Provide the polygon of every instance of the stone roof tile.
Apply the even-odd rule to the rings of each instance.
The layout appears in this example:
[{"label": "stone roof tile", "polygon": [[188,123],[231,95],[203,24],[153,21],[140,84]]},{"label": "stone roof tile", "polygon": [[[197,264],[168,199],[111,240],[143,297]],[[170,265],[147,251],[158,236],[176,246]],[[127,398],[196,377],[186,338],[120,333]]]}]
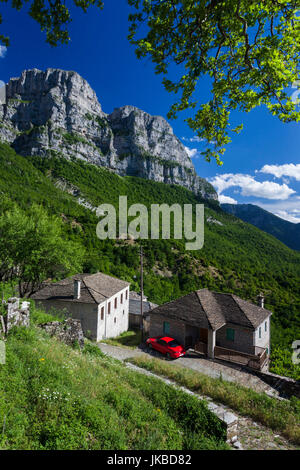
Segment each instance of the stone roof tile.
[{"label": "stone roof tile", "polygon": [[272,312],[242,299],[233,294],[227,293],[219,293],[211,291],[207,289],[201,289],[184,296],[176,300],[162,305],[152,310],[150,315],[162,315],[171,318],[184,321],[188,324],[202,328],[217,330],[226,324],[230,323],[253,329],[257,328]]},{"label": "stone roof tile", "polygon": [[[36,300],[49,300],[70,301],[80,303],[94,303],[99,304],[108,298],[116,294],[121,290],[129,286],[128,282],[116,278],[99,272],[95,274],[78,274],[55,283],[49,283],[39,291],[33,294],[32,298]],[[74,280],[80,280],[81,282],[80,299],[74,299]]]}]

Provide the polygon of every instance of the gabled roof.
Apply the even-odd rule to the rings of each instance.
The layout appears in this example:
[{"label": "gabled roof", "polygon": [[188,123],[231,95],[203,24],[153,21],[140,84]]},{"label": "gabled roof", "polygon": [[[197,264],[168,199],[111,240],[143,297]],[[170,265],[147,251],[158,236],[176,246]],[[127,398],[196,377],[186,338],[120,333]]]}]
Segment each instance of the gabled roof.
[{"label": "gabled roof", "polygon": [[[79,274],[55,283],[49,283],[39,291],[33,294],[32,298],[36,300],[54,300],[84,303],[92,303],[99,304],[108,298],[116,294],[120,291],[129,286],[128,282],[110,276],[99,272],[95,274]],[[74,280],[80,280],[81,282],[80,299],[74,299]]]},{"label": "gabled roof", "polygon": [[162,305],[152,310],[150,315],[160,315],[175,319],[181,320],[191,325],[203,328],[216,330],[229,323],[252,329],[257,328],[272,312],[244,300],[233,294],[212,292],[207,289],[202,289],[193,292],[174,301]]}]

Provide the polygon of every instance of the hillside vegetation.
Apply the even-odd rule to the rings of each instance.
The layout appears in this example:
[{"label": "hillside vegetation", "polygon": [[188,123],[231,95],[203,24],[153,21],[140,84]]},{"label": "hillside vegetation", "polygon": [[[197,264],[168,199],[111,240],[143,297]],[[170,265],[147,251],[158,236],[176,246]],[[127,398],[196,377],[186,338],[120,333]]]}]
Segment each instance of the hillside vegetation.
[{"label": "hillside vegetation", "polygon": [[[259,292],[265,292],[266,306],[274,312],[272,319],[272,368],[278,373],[299,377],[299,367],[291,363],[291,343],[300,337],[299,317],[300,307],[299,281],[300,277],[300,254],[290,249],[273,237],[225,212],[215,202],[205,203],[205,240],[203,249],[198,251],[185,251],[184,240],[146,240],[142,242],[145,254],[145,292],[151,301],[161,303],[174,299],[193,290],[205,287],[224,292],[233,292],[245,299],[255,302]],[[95,207],[102,203],[113,203],[117,208],[119,195],[128,195],[128,204],[143,203],[148,207],[154,203],[179,204],[204,202],[182,187],[163,184],[134,177],[121,177],[106,169],[87,164],[77,159],[67,160],[56,155],[48,158],[18,156],[8,145],[0,144],[0,192],[2,199],[1,209],[8,207],[15,201],[25,212],[32,203],[42,204],[50,214],[56,214],[62,217],[66,239],[80,242],[85,249],[84,272],[102,271],[130,281],[132,288],[138,289],[139,273],[138,243],[127,241],[100,241],[96,236],[96,227],[98,220],[95,214],[78,203],[78,198],[67,192],[70,188]],[[58,189],[58,185],[66,190]]]},{"label": "hillside vegetation", "polygon": [[215,402],[224,404],[244,416],[251,417],[255,422],[259,422],[270,429],[281,433],[291,441],[299,445],[300,443],[300,400],[293,396],[290,400],[279,400],[268,396],[264,393],[259,393],[249,388],[244,387],[236,383],[223,380],[219,378],[213,378],[195,370],[184,368],[156,358],[140,357],[126,359],[131,363],[161,376],[169,378],[174,382],[191,390],[202,395],[211,397]]},{"label": "hillside vegetation", "polygon": [[162,382],[127,369],[124,364],[104,356],[98,347],[88,344],[82,352],[67,346],[52,338],[36,326],[37,321],[45,316],[33,310],[32,319],[33,323],[29,330],[23,327],[11,330],[6,343],[6,364],[0,366],[0,450],[96,450],[109,449],[120,450],[133,449],[137,450],[176,449],[227,449],[226,432],[220,420],[208,410],[206,403]]},{"label": "hillside vegetation", "polygon": [[251,204],[221,204],[222,209],[227,212],[238,217],[244,221],[252,224],[264,231],[272,235],[284,243],[291,248],[296,250],[300,250],[300,223],[293,223],[283,219],[265,210],[258,206]]}]

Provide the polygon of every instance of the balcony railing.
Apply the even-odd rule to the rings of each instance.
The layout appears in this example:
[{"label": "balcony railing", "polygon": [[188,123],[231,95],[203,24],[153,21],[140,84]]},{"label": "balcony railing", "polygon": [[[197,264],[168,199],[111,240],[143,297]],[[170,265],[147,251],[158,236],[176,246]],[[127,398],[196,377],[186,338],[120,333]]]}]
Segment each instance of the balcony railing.
[{"label": "balcony railing", "polygon": [[255,348],[256,355],[253,355],[217,346],[216,345],[214,353],[215,358],[243,365],[254,369],[261,370],[264,364],[267,359],[267,354],[266,349],[262,348]]}]

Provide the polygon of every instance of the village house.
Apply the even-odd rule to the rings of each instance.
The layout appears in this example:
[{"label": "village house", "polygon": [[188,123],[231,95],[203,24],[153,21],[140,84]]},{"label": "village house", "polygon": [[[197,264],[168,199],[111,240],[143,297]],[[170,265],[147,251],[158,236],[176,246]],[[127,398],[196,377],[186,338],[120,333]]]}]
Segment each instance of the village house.
[{"label": "village house", "polygon": [[129,318],[129,283],[105,274],[99,272],[95,274],[79,274],[55,283],[48,283],[39,291],[32,296],[38,305],[48,312],[52,310],[61,311],[73,318],[81,320],[81,322],[84,334],[94,340],[99,341],[103,339],[117,337],[123,332],[128,330]]},{"label": "village house", "polygon": [[[129,328],[141,328],[141,295],[134,291],[130,291],[129,298]],[[143,294],[143,317],[145,322],[148,317],[148,312],[158,306],[158,305],[148,301],[147,297]]]},{"label": "village house", "polygon": [[202,289],[184,296],[174,301],[162,305],[150,311],[150,337],[165,335],[173,337],[187,348],[192,348],[212,359],[215,358],[249,366],[253,368],[260,369],[267,367],[270,350],[270,319],[272,312],[264,308],[264,301],[263,296],[259,296],[259,306],[244,300],[233,294],[213,292],[207,289]]}]

